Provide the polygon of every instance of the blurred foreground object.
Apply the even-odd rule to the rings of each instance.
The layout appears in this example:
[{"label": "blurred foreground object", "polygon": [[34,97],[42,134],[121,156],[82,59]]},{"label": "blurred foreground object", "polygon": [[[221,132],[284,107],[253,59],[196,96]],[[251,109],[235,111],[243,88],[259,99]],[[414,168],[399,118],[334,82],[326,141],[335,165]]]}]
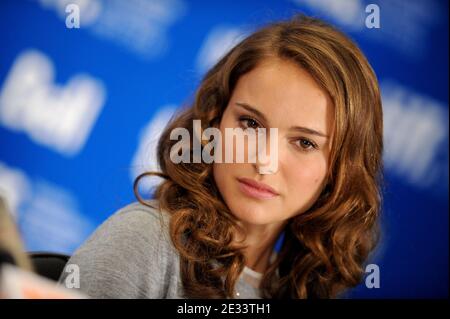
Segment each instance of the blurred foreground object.
[{"label": "blurred foreground object", "polygon": [[24,251],[23,247],[22,242],[16,228],[6,203],[1,196],[0,199],[0,250],[6,253],[11,256],[13,263],[19,267],[26,270],[31,271],[32,269],[31,263]]},{"label": "blurred foreground object", "polygon": [[7,299],[80,299],[87,298],[82,295],[71,290],[69,290],[59,286],[54,282],[9,264],[4,263],[0,270],[0,298]]},{"label": "blurred foreground object", "polygon": [[66,299],[85,298],[83,295],[59,286],[55,282],[37,275],[32,272],[32,264],[23,249],[22,243],[11,215],[4,200],[0,196],[0,299]]}]

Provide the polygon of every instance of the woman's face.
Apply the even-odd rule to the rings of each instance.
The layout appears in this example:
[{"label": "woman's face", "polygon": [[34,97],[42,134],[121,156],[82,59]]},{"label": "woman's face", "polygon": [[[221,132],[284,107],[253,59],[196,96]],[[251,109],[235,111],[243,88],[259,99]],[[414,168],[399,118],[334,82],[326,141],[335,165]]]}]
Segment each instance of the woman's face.
[{"label": "woman's face", "polygon": [[[259,163],[213,163],[214,178],[220,192],[230,210],[240,221],[253,225],[283,225],[288,219],[305,211],[316,201],[326,183],[327,164],[333,127],[333,105],[328,95],[307,72],[290,61],[272,58],[265,60],[256,68],[242,76],[238,81],[220,123],[221,136],[225,138],[225,128],[251,128],[264,127],[268,133],[270,128],[278,128],[278,149],[269,146],[269,133],[267,137],[267,157],[273,150],[278,152],[278,161],[277,170],[268,174],[259,174]],[[277,194],[258,191],[241,180],[243,178],[253,180],[270,186]],[[245,142],[245,152],[249,145]]]}]

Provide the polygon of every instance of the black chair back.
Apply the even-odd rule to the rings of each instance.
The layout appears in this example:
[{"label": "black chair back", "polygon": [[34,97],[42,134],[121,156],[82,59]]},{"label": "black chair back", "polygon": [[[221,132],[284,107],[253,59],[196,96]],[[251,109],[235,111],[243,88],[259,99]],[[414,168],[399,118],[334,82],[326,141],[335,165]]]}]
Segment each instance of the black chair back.
[{"label": "black chair back", "polygon": [[45,252],[32,252],[28,254],[30,258],[35,271],[39,275],[45,277],[54,281],[58,281],[58,280],[64,269],[64,268],[70,257],[70,256],[62,254],[57,253]]}]

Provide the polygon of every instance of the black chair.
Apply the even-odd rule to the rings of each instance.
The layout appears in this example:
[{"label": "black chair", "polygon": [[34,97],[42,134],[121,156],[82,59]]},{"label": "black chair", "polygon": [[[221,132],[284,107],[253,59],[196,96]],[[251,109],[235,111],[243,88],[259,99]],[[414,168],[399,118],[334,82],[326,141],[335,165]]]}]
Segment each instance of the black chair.
[{"label": "black chair", "polygon": [[64,269],[64,268],[70,257],[70,256],[62,254],[49,252],[30,252],[28,254],[30,258],[35,271],[39,275],[45,277],[54,281],[58,281],[58,280]]}]

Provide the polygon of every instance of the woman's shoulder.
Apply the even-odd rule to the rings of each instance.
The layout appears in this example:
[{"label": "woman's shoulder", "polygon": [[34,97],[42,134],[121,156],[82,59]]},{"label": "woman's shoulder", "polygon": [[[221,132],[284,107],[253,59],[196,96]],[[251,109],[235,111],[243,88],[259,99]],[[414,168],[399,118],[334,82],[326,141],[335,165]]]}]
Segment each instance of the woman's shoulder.
[{"label": "woman's shoulder", "polygon": [[87,242],[98,239],[104,236],[109,237],[113,236],[120,237],[122,243],[139,243],[143,240],[149,244],[154,243],[153,239],[162,237],[167,240],[170,219],[170,215],[159,207],[159,202],[156,200],[150,200],[143,204],[139,202],[134,202],[119,209],[106,219],[96,230],[93,235],[89,238]]},{"label": "woman's shoulder", "polygon": [[[107,297],[125,298],[136,297],[155,297],[162,296],[167,288],[165,281],[167,271],[174,272],[178,262],[178,255],[171,242],[168,230],[170,219],[168,213],[160,209],[158,201],[152,200],[145,204],[139,203],[132,203],[119,209],[100,225],[88,239],[77,250],[69,260],[69,264],[78,264],[80,271],[81,290],[91,296],[100,298]],[[60,279],[61,284],[66,279],[64,274]]]},{"label": "woman's shoulder", "polygon": [[141,217],[145,216],[146,217],[156,218],[162,217],[168,220],[169,216],[168,213],[161,209],[159,205],[159,201],[156,199],[146,200],[145,204],[140,202],[133,202],[116,210],[110,217],[128,214],[130,213],[135,214],[139,212],[146,213],[143,215]]},{"label": "woman's shoulder", "polygon": [[105,245],[114,247],[117,252],[125,251],[127,252],[136,250],[140,253],[146,251],[147,255],[156,248],[161,248],[169,249],[171,242],[169,232],[170,215],[165,211],[160,209],[158,200],[150,200],[143,204],[137,201],[124,206],[117,210],[102,223],[81,247],[79,250],[87,249],[91,250],[95,250],[96,248],[103,249]]},{"label": "woman's shoulder", "polygon": [[[159,201],[155,199],[149,200],[144,204],[140,202],[133,202],[119,209],[110,216],[103,224],[111,224],[128,229],[131,225],[135,231],[141,229],[146,233],[147,233],[149,229],[162,227],[167,229],[170,219],[170,215],[159,207]],[[155,223],[156,221],[160,223]]]}]

